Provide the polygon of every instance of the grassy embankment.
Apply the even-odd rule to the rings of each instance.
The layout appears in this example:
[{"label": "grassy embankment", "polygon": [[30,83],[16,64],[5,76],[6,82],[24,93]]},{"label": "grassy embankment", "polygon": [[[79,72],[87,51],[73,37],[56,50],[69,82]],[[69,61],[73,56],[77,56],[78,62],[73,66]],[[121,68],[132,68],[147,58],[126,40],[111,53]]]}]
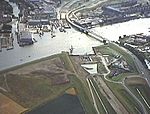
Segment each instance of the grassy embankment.
[{"label": "grassy embankment", "polygon": [[[113,108],[108,101],[105,96],[102,96],[104,95],[100,92],[99,88],[96,83],[92,78],[91,80],[92,82],[95,87],[96,91],[97,89],[98,94],[100,97],[102,101],[101,103],[97,96],[95,91],[94,90],[93,86],[92,88],[94,92],[93,91],[94,95],[94,96],[98,105],[98,108],[100,112],[100,114],[106,114],[108,112],[108,114],[116,114],[115,110]],[[103,106],[104,104],[105,107],[107,111],[107,112],[104,110]],[[103,105],[102,104],[103,102]]]},{"label": "grassy embankment", "polygon": [[139,110],[140,109],[137,103],[125,89],[122,85],[108,82],[105,80],[105,81],[108,86],[112,91],[114,94],[123,105],[128,111],[129,112],[133,114],[138,114],[137,108]]},{"label": "grassy embankment", "polygon": [[[120,81],[124,78],[131,75],[138,74],[134,61],[131,55],[130,55],[124,50],[117,46],[117,45],[111,43],[107,45],[103,45],[95,48],[95,52],[99,52],[103,55],[109,55],[109,57],[110,59],[119,55],[120,56],[126,61],[129,66],[131,70],[129,73],[123,73],[113,78],[108,78],[111,80],[116,81]],[[126,108],[128,111],[129,112],[133,114],[137,114],[138,113],[137,109],[139,109],[139,107],[137,103],[135,101],[129,94],[122,85],[108,82],[105,80],[104,80],[110,89],[112,90],[115,95]],[[109,77],[108,75],[107,78]]]},{"label": "grassy embankment", "polygon": [[53,55],[46,57],[42,58],[29,62],[19,65],[9,68],[8,68],[4,70],[0,71],[0,74],[6,73],[10,71],[16,70],[22,67],[34,64],[47,60],[55,58],[60,56],[62,54],[55,54],[57,55]]},{"label": "grassy embankment", "polygon": [[88,85],[84,85],[87,83],[83,82],[79,77],[81,76],[76,76],[77,74],[71,60],[70,61],[70,57],[65,53],[63,53],[61,57],[61,58],[64,62],[65,64],[65,68],[75,73],[75,75],[69,76],[69,78],[71,81],[71,87],[77,88],[76,89],[78,93],[78,96],[84,109],[86,113],[87,114],[96,114],[96,111],[94,107],[92,101],[91,103],[91,99],[89,95],[89,91],[86,86]]},{"label": "grassy embankment", "polygon": [[[150,104],[150,96],[149,98],[150,92],[150,88],[147,83],[145,79],[138,77],[134,77],[132,78],[126,79],[126,84],[130,89],[137,97],[144,105],[145,106],[148,113],[150,113],[150,106],[149,108]],[[145,98],[145,102],[144,100]]]}]

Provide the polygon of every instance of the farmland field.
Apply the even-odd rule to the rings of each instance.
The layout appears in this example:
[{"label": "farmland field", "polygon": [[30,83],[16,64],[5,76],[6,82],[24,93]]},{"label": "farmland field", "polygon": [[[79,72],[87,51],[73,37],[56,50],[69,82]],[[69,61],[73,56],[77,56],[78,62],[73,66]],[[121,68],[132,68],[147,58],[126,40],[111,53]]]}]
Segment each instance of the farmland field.
[{"label": "farmland field", "polygon": [[[68,54],[64,53],[61,54],[53,56],[51,56],[48,58],[36,61],[13,68],[6,71],[3,71],[0,75],[0,92],[2,93],[23,107],[29,109],[26,111],[32,111],[41,110],[40,106],[41,107],[45,106],[45,108],[50,105],[45,105],[48,103],[52,104],[50,107],[53,105],[57,108],[56,104],[57,105],[63,108],[61,114],[63,114],[63,110],[65,114],[71,114],[68,112],[66,112],[67,109],[70,105],[70,110],[72,109],[73,111],[70,113],[73,114],[78,114],[74,112],[73,108],[74,109],[79,110],[79,114],[96,114],[96,112],[92,103],[88,95],[89,93],[88,89],[87,88],[81,80],[76,76],[74,68],[69,58]],[[58,103],[62,101],[67,102],[64,104]],[[9,108],[9,109],[13,108],[13,106]],[[63,106],[67,106],[68,107],[63,107]],[[6,103],[3,104],[6,105]],[[54,112],[56,111],[55,109]],[[8,113],[3,113],[6,114]],[[45,113],[40,113],[43,114]]]},{"label": "farmland field", "polygon": [[4,95],[0,93],[0,114],[20,114],[20,113],[25,111],[26,109],[21,106],[9,98]]},{"label": "farmland field", "polygon": [[0,75],[0,87],[6,90],[1,92],[3,93],[18,103],[27,108],[32,108],[37,106],[42,103],[51,99],[53,99],[65,91],[69,86],[69,80],[67,75],[71,73],[70,72],[64,69],[64,67],[59,57],[55,57],[50,59],[37,62],[32,64],[26,65],[15,70],[11,70],[8,72],[4,73]]}]

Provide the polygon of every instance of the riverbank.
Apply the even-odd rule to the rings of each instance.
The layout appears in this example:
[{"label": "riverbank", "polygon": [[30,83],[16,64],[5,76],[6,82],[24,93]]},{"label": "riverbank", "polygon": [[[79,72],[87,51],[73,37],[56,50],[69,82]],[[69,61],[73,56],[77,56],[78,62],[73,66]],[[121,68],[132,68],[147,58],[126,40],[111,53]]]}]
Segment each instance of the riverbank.
[{"label": "riverbank", "polygon": [[[74,47],[72,55],[83,55],[87,53],[88,54],[92,54],[94,53],[91,47],[97,46],[102,44],[98,41],[94,40],[91,38],[77,31],[72,28],[71,29],[67,29],[66,32],[60,32],[58,29],[54,31],[57,37],[51,38],[51,33],[49,32],[43,33],[45,34],[41,37],[37,34],[33,34],[33,38],[38,42],[34,43],[34,45],[25,47],[19,47],[17,41],[17,37],[15,34],[15,33],[17,29],[17,22],[15,21],[13,21],[12,26],[12,30],[14,41],[14,49],[12,50],[8,50],[2,49],[2,52],[0,52],[0,70],[8,69],[9,68],[29,62],[45,57],[52,56],[50,55],[61,53],[61,51],[69,51],[72,45]],[[18,15],[19,11],[19,10],[15,5],[15,7],[17,11],[14,12],[14,15]],[[14,59],[10,59],[10,57],[12,58]]]}]

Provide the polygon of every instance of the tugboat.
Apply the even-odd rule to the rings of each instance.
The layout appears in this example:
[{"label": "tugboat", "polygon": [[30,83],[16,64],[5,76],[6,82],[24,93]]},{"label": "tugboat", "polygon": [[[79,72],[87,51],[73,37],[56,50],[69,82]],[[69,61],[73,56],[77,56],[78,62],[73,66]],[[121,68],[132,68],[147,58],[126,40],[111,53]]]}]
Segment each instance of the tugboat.
[{"label": "tugboat", "polygon": [[71,55],[73,53],[73,49],[74,49],[72,45],[71,46],[70,50],[69,48]]}]

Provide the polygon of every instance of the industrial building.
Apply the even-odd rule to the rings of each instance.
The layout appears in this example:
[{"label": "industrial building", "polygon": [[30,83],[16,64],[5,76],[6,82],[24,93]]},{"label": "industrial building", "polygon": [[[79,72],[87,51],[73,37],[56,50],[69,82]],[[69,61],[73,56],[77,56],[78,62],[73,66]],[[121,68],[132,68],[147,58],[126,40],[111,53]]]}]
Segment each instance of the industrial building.
[{"label": "industrial building", "polygon": [[13,41],[12,37],[12,33],[0,33],[0,39],[1,47],[0,48],[7,48],[13,45],[12,43]]},{"label": "industrial building", "polygon": [[22,46],[34,44],[33,43],[32,33],[28,31],[22,31],[21,33],[20,31],[19,37],[18,41],[19,39],[18,43],[19,41],[19,46]]},{"label": "industrial building", "polygon": [[13,47],[13,39],[12,30],[12,26],[10,25],[3,25],[0,29],[0,52],[2,48],[12,49]]},{"label": "industrial building", "polygon": [[29,28],[37,28],[42,26],[43,25],[49,25],[50,23],[48,19],[37,20],[33,20],[31,18],[28,22],[28,24],[27,24]]},{"label": "industrial building", "polygon": [[55,5],[53,4],[47,4],[50,2],[43,0],[45,1],[39,0],[30,0],[29,3],[32,4],[33,8],[34,6],[34,10],[30,11],[29,14],[29,18],[32,19],[36,20],[41,19],[45,19],[52,20],[57,18],[57,14]]}]

